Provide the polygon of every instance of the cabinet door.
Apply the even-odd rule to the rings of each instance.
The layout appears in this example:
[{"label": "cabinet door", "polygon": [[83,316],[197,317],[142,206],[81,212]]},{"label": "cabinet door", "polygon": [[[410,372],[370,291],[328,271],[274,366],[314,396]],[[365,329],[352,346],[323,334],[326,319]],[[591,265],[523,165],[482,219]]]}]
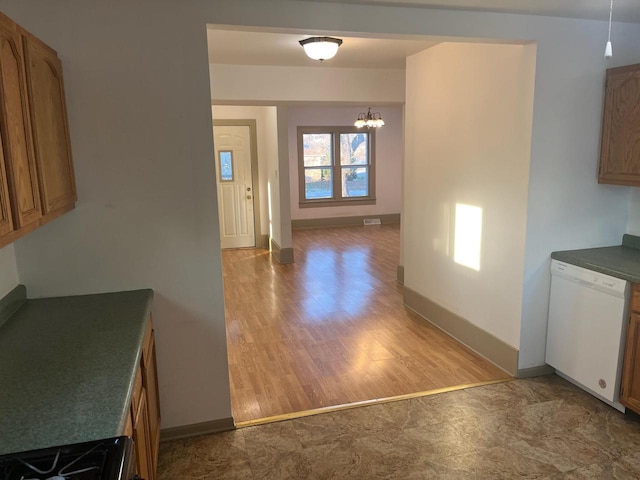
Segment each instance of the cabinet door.
[{"label": "cabinet door", "polygon": [[26,56],[26,66],[29,97],[29,108],[33,133],[34,150],[37,169],[42,211],[45,216],[57,210],[67,210],[73,207],[76,200],[76,190],[69,138],[61,63],[54,51],[29,34],[23,36]]},{"label": "cabinet door", "polygon": [[607,69],[601,143],[599,182],[624,185],[633,185],[640,186],[640,110],[638,106],[640,102],[640,64]]},{"label": "cabinet door", "polygon": [[33,156],[31,131],[26,93],[24,58],[18,26],[4,16],[0,16],[0,98],[2,106],[1,131],[11,196],[14,225],[17,229],[38,221],[41,216],[37,178]]},{"label": "cabinet door", "polygon": [[9,200],[9,196],[5,163],[4,153],[1,140],[0,141],[0,237],[1,237],[13,231],[13,224]]},{"label": "cabinet door", "polygon": [[621,391],[620,402],[624,405],[637,413],[640,413],[640,320],[640,315],[632,313],[627,333],[624,358],[623,375],[621,387]]},{"label": "cabinet door", "polygon": [[135,445],[135,451],[137,466],[137,472],[140,477],[145,480],[154,480],[154,473],[151,460],[150,447],[150,439],[148,425],[148,415],[146,390],[142,388],[137,408],[134,415],[133,426],[133,438]]},{"label": "cabinet door", "polygon": [[152,461],[152,465],[154,472],[157,468],[157,463],[160,433],[160,418],[159,395],[157,375],[157,367],[155,349],[155,334],[152,332],[149,344],[143,358],[143,384],[147,393],[149,423],[150,443],[150,449]]}]

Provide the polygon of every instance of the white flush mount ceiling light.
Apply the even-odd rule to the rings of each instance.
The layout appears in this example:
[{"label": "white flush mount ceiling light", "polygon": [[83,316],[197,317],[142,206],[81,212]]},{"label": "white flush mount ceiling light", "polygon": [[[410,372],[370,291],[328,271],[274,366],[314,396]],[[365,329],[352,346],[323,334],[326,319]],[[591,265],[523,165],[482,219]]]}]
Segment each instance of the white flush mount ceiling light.
[{"label": "white flush mount ceiling light", "polygon": [[333,58],[336,54],[340,45],[344,42],[341,39],[330,37],[310,37],[299,42],[308,57],[312,59],[322,61]]},{"label": "white flush mount ceiling light", "polygon": [[381,116],[380,112],[371,113],[371,107],[369,107],[368,112],[359,114],[354,124],[358,128],[364,128],[362,127],[371,128],[376,128],[381,127],[385,125],[385,123]]},{"label": "white flush mount ceiling light", "polygon": [[607,59],[612,57],[611,31],[612,20],[613,0],[610,0],[609,25],[608,23],[608,39],[605,50],[605,54],[604,55]]}]

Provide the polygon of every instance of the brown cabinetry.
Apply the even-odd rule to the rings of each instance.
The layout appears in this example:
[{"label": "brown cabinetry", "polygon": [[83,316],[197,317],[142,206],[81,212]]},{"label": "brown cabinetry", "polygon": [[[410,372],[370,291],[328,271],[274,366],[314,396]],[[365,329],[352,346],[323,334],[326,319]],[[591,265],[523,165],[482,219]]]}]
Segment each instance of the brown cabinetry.
[{"label": "brown cabinetry", "polygon": [[4,150],[5,169],[7,173],[12,209],[14,229],[17,230],[39,220],[41,216],[38,187],[33,150],[32,137],[28,107],[24,55],[20,30],[18,26],[6,17],[0,17],[0,129]]},{"label": "brown cabinetry", "polygon": [[13,231],[13,226],[8,188],[7,181],[7,176],[5,167],[4,152],[1,140],[0,141],[0,238],[5,237]]},{"label": "brown cabinetry", "polygon": [[601,144],[599,175],[599,183],[640,186],[640,108],[640,64],[607,69],[605,92]]},{"label": "brown cabinetry", "polygon": [[142,354],[134,382],[131,404],[131,414],[132,436],[134,440],[138,475],[145,480],[155,480],[158,454],[160,426],[160,416],[155,348],[155,341],[151,321],[150,319],[143,343]]},{"label": "brown cabinetry", "polygon": [[12,242],[44,223],[73,208],[76,199],[74,174],[71,160],[61,65],[56,53],[0,12],[0,247]]},{"label": "brown cabinetry", "polygon": [[157,466],[160,432],[160,419],[159,396],[155,349],[155,337],[153,331],[151,331],[150,341],[142,359],[143,385],[147,393],[148,399],[148,411],[150,444],[150,453],[154,470]]},{"label": "brown cabinetry", "polygon": [[631,313],[626,336],[626,341],[624,358],[623,375],[622,379],[620,401],[623,405],[639,414],[640,412],[640,284],[634,284],[631,305]]},{"label": "brown cabinetry", "polygon": [[71,209],[76,201],[76,192],[68,129],[61,63],[57,56],[56,52],[31,35],[25,35],[24,39],[31,120],[33,131],[34,152],[38,175],[42,213],[45,218],[54,217]]},{"label": "brown cabinetry", "polygon": [[132,406],[133,439],[135,443],[135,452],[137,469],[137,473],[143,480],[151,480],[155,479],[153,466],[151,460],[148,407],[146,391],[143,387],[140,392],[140,401],[134,411]]}]

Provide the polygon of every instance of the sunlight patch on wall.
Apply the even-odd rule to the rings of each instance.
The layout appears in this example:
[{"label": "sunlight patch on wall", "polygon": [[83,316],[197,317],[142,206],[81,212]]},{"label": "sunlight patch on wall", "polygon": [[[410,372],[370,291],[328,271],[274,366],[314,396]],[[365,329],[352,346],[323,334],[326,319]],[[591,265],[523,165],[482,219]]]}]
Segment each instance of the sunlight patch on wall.
[{"label": "sunlight patch on wall", "polygon": [[480,271],[482,224],[482,208],[458,203],[456,204],[455,217],[454,260],[457,263],[477,271]]}]

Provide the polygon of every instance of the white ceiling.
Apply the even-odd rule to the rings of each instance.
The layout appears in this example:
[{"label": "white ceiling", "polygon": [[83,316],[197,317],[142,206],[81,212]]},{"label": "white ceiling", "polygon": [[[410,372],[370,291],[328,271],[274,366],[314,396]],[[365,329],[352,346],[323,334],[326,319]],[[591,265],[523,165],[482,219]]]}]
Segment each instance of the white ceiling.
[{"label": "white ceiling", "polygon": [[308,58],[298,41],[313,35],[325,35],[327,32],[299,33],[284,33],[240,30],[229,30],[210,27],[208,31],[208,38],[210,62],[220,64],[300,66],[318,67],[322,66],[344,68],[375,68],[404,69],[406,57],[430,47],[438,43],[426,37],[399,38],[364,38],[339,35],[343,43],[335,57],[322,63]]},{"label": "white ceiling", "polygon": [[[383,38],[369,38],[350,36],[336,32],[254,29],[244,27],[210,26],[208,32],[210,63],[248,65],[271,65],[351,68],[404,69],[406,57],[437,44],[441,39],[418,36]],[[390,5],[492,11],[591,19],[608,20],[609,0],[297,0],[302,1],[380,5]],[[298,41],[314,35],[336,36],[344,40],[336,57],[323,63],[306,58]],[[614,20],[640,23],[640,0],[614,0]]]},{"label": "white ceiling", "polygon": [[[315,1],[333,3],[340,3],[405,6],[473,10],[554,16],[608,20],[610,0],[298,0],[302,1]],[[613,20],[634,23],[640,23],[640,0],[614,0]]]}]

